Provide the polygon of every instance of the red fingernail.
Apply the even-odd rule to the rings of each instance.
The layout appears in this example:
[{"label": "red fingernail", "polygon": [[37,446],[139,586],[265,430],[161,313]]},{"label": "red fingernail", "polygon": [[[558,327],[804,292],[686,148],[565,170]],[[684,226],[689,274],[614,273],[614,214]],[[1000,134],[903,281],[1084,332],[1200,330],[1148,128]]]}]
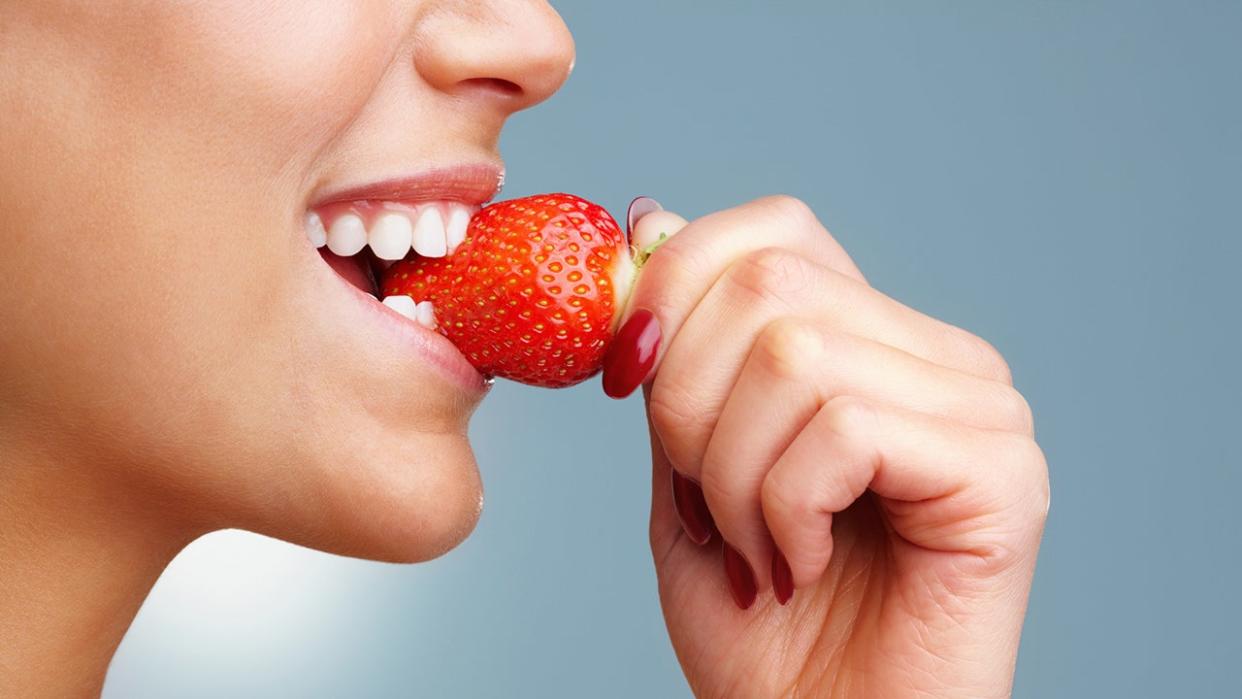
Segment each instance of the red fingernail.
[{"label": "red fingernail", "polygon": [[746,610],[755,602],[757,591],[756,583],[753,572],[749,564],[741,554],[725,541],[724,546],[724,566],[732,596],[739,609]]},{"label": "red fingernail", "polygon": [[706,544],[710,539],[715,528],[714,521],[705,501],[701,487],[692,480],[682,475],[675,470],[671,470],[672,491],[676,511],[682,527],[689,539],[698,545]]},{"label": "red fingernail", "polygon": [[619,399],[627,396],[642,384],[653,367],[661,338],[661,333],[658,321],[653,313],[645,309],[635,312],[617,332],[606,352],[603,361],[603,390],[610,397]]},{"label": "red fingernail", "polygon": [[794,593],[794,588],[791,570],[787,560],[778,547],[773,555],[771,572],[775,597],[781,605],[785,605],[792,597]]}]

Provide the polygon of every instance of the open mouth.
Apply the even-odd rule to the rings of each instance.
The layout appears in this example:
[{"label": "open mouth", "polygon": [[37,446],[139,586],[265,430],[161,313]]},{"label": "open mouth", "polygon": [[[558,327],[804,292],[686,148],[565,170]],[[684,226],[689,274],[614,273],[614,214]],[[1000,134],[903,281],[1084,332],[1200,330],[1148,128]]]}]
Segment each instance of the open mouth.
[{"label": "open mouth", "polygon": [[398,261],[420,257],[443,257],[452,254],[464,240],[470,219],[498,190],[503,178],[500,170],[490,167],[469,167],[428,173],[409,180],[397,180],[371,185],[341,193],[308,209],[304,221],[307,238],[333,270],[350,284],[406,318],[428,329],[435,329],[434,309],[430,301],[417,303],[407,296],[380,297],[378,281],[387,268]]},{"label": "open mouth", "polygon": [[353,286],[377,299],[395,311],[429,329],[435,329],[434,310],[429,301],[416,304],[408,296],[392,296],[380,299],[378,280],[385,269],[398,261],[417,257],[442,257],[452,254],[464,239],[468,222],[480,207],[454,201],[427,201],[416,204],[377,200],[359,200],[323,205],[307,213],[305,221],[306,234],[327,264]]}]

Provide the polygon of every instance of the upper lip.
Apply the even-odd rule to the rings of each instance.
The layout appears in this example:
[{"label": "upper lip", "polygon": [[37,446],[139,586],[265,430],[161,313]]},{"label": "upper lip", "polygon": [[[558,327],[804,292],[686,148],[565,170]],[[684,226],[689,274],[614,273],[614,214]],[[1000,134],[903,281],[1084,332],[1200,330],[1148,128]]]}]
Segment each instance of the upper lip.
[{"label": "upper lip", "polygon": [[503,181],[503,169],[500,165],[491,163],[473,163],[432,169],[419,173],[333,190],[317,198],[315,206],[339,202],[370,200],[409,202],[437,200],[449,200],[481,206],[497,194]]}]

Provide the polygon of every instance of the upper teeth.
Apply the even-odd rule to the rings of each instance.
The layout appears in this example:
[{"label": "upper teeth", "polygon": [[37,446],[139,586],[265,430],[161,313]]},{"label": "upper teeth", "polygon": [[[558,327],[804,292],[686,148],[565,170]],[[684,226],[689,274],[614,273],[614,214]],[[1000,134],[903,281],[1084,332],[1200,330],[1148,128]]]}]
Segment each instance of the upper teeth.
[{"label": "upper teeth", "polygon": [[421,255],[428,257],[442,257],[446,255],[447,249],[447,242],[446,231],[443,219],[437,207],[429,207],[420,213],[413,230],[413,248]]},{"label": "upper teeth", "polygon": [[367,233],[361,218],[353,214],[345,214],[333,221],[327,233],[327,246],[334,254],[342,256],[351,256],[359,252],[367,244]]},{"label": "upper teeth", "polygon": [[468,224],[472,214],[471,210],[464,207],[450,207],[450,215],[446,227],[446,232],[447,248],[450,253],[456,250],[457,246],[461,244],[464,240]]},{"label": "upper teeth", "polygon": [[386,260],[399,260],[405,257],[411,248],[413,231],[409,218],[401,214],[395,213],[385,213],[376,219],[371,228],[368,241],[374,254],[379,258]]},{"label": "upper teeth", "polygon": [[314,212],[310,212],[306,215],[305,222],[305,227],[308,238],[315,247],[323,247],[327,241],[327,234],[323,223],[320,217]]},{"label": "upper teeth", "polygon": [[415,206],[403,205],[399,208],[385,208],[372,218],[368,227],[359,213],[352,208],[338,215],[325,226],[325,221],[318,212],[307,213],[305,223],[306,235],[314,247],[326,246],[335,254],[341,256],[354,256],[368,244],[376,257],[382,260],[399,260],[404,258],[410,249],[425,257],[441,257],[454,252],[464,239],[469,220],[477,208],[456,202],[434,202]]}]

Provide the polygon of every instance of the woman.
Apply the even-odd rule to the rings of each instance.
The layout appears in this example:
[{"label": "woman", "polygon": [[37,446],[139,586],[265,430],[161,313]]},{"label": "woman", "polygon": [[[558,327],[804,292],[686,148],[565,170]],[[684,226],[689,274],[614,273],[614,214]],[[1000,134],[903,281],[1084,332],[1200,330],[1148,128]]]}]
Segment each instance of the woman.
[{"label": "woman", "polygon": [[[0,696],[87,696],[98,692],[111,654],[155,578],[178,550],[206,531],[235,526],[344,555],[403,562],[434,559],[468,535],[479,513],[480,487],[465,427],[486,383],[436,336],[341,282],[355,271],[343,242],[321,255],[308,237],[361,235],[358,229],[320,230],[314,215],[329,204],[365,200],[419,213],[434,203],[445,215],[413,237],[415,250],[430,255],[455,218],[494,195],[501,171],[495,145],[506,117],[553,95],[573,67],[573,41],[553,9],[535,0],[159,3],[50,1],[0,4],[1,206],[5,244],[0,269]],[[644,339],[614,346],[603,381],[617,397],[644,386],[653,447],[652,547],[669,634],[690,683],[698,696],[1004,696],[1009,690],[1026,600],[1048,502],[1047,476],[1026,403],[1012,387],[1007,366],[987,342],[909,309],[875,291],[805,205],[772,196],[691,221],[652,257],[637,288],[623,337]],[[650,218],[635,223],[637,237],[651,234]],[[655,213],[662,229],[680,219]]]}]

